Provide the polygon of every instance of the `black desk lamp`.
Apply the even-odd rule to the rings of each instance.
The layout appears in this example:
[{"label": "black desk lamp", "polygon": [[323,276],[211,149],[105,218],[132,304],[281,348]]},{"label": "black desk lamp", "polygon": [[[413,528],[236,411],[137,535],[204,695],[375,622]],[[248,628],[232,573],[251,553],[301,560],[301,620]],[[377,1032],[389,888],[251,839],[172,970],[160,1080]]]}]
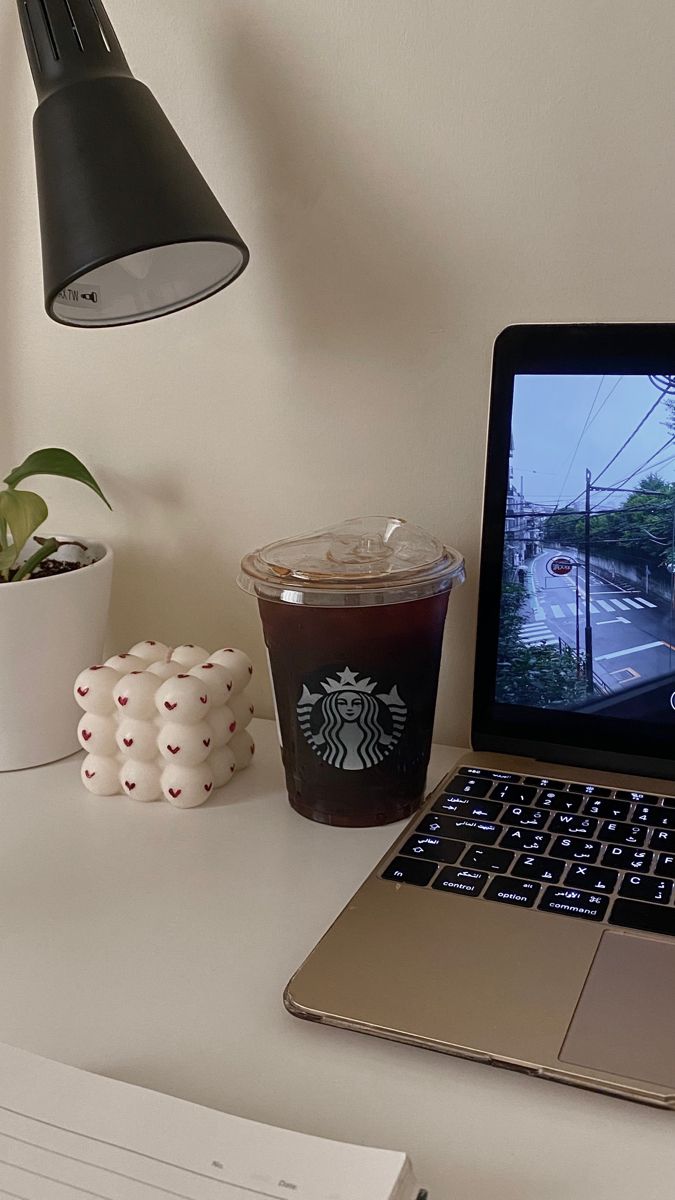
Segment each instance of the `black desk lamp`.
[{"label": "black desk lamp", "polygon": [[150,91],[132,75],[101,0],[17,0],[22,29],[39,102],[33,121],[41,231],[45,300],[48,315],[60,323],[82,327],[99,327],[132,323],[164,315],[205,299],[231,282],[244,270],[250,254]]}]

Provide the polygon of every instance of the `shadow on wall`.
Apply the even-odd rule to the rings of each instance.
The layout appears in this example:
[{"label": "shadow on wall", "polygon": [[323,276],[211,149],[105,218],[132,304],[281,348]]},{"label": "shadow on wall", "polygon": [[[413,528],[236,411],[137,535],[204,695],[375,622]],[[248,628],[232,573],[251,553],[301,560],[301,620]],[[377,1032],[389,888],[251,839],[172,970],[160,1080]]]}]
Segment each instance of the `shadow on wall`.
[{"label": "shadow on wall", "polygon": [[266,43],[262,22],[239,22],[230,15],[217,50],[217,71],[222,81],[226,112],[236,111],[251,148],[252,188],[264,237],[265,272],[276,285],[279,325],[304,352],[352,352],[373,364],[384,358],[419,359],[436,339],[440,313],[447,324],[451,303],[447,263],[439,259],[437,242],[425,231],[412,186],[405,197],[376,169],[377,154],[369,153],[367,112],[358,144],[354,130],[335,115],[340,99],[305,83],[277,48]]},{"label": "shadow on wall", "polygon": [[15,338],[12,322],[13,307],[11,301],[17,279],[18,268],[15,231],[17,206],[25,202],[18,194],[15,178],[16,153],[13,147],[24,137],[31,140],[31,130],[17,128],[18,116],[14,97],[19,85],[19,69],[26,67],[20,28],[14,5],[5,5],[0,16],[0,45],[3,49],[1,67],[2,91],[0,107],[0,210],[2,216],[2,232],[0,240],[0,266],[4,300],[0,325],[0,479],[15,465],[14,454],[12,412],[13,407],[14,359],[12,351]]}]

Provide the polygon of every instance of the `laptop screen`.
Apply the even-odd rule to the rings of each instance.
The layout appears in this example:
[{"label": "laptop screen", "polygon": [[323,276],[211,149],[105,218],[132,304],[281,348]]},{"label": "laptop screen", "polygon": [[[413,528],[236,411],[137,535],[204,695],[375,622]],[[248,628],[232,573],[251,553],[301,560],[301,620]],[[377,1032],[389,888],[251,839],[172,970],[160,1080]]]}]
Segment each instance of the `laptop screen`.
[{"label": "laptop screen", "polygon": [[[663,353],[655,354],[654,371],[635,370],[636,361],[607,345],[608,331],[638,328],[643,338],[650,327],[529,327],[530,337],[545,343],[555,329],[565,341],[565,330],[596,329],[604,340],[602,353],[560,354],[560,346],[552,345],[549,364],[546,352],[522,355],[507,346],[511,361],[495,365],[488,465],[477,667],[475,724],[481,725],[481,699],[491,730],[526,738],[663,756],[675,763],[675,375],[663,374]],[[493,656],[488,697],[485,691],[486,645]],[[673,368],[675,372],[675,330],[671,330]],[[637,365],[649,365],[641,353]]]}]

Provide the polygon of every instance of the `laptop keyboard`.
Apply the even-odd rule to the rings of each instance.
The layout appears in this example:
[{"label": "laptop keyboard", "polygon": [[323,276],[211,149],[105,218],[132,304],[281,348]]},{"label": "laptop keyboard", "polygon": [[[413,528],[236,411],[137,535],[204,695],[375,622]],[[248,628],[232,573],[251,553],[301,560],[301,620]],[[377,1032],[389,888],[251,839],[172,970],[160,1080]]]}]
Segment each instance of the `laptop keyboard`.
[{"label": "laptop keyboard", "polygon": [[384,870],[381,878],[400,883],[633,929],[675,936],[675,798],[554,779],[523,776],[467,766],[461,767]]}]

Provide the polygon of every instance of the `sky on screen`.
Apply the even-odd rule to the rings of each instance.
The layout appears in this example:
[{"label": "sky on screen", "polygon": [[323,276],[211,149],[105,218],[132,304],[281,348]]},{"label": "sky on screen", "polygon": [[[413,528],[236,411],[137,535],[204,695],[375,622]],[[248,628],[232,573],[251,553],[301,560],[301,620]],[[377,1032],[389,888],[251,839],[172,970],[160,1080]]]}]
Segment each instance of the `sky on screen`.
[{"label": "sky on screen", "polygon": [[[560,507],[576,498],[584,490],[586,467],[596,478],[657,399],[659,391],[647,376],[567,376],[521,375],[515,379],[512,425],[513,443],[513,484],[520,490],[522,476],[524,495],[527,500],[548,506],[558,502]],[[675,432],[665,424],[668,412],[663,400],[598,483],[608,487],[619,485],[657,451]],[[643,476],[654,470],[665,480],[675,481],[675,441],[626,483],[625,487],[635,487]],[[613,506],[619,497],[607,497],[607,503]]]}]

